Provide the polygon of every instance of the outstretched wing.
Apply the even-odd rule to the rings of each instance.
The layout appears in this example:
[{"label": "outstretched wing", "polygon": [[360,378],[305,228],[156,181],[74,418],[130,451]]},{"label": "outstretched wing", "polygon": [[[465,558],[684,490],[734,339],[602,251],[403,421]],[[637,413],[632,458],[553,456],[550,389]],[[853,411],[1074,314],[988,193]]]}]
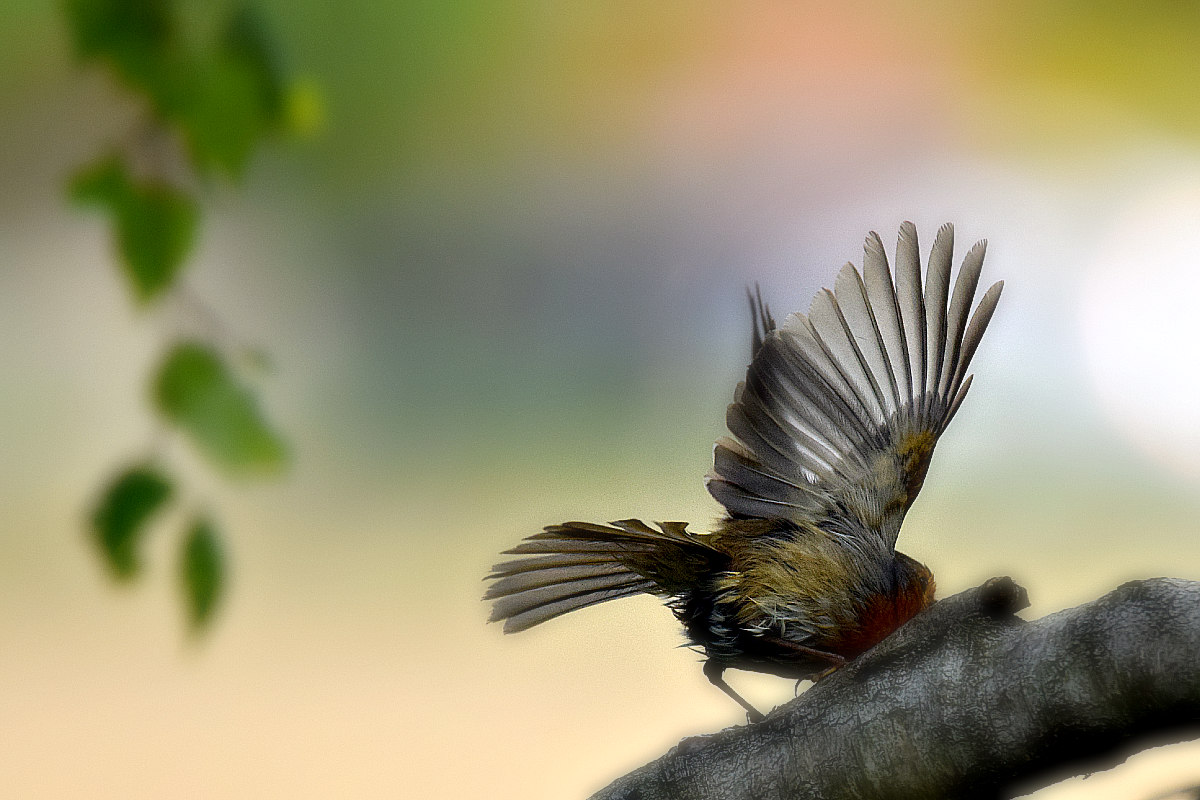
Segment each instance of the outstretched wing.
[{"label": "outstretched wing", "polygon": [[795,313],[763,338],[727,412],[727,425],[735,438],[724,437],[715,444],[714,467],[706,482],[710,493],[735,517],[782,518],[856,535],[875,532],[893,549],[901,522],[920,489],[936,443],[965,397],[972,379],[965,373],[1000,297],[1003,281],[990,287],[968,320],[987,244],[979,241],[966,255],[950,295],[953,228],[948,223],[937,232],[923,288],[915,227],[906,221],[899,232],[894,281],[880,239],[874,232],[867,236],[862,274],[848,263],[838,275],[833,293],[825,289],[815,297],[807,315]]}]

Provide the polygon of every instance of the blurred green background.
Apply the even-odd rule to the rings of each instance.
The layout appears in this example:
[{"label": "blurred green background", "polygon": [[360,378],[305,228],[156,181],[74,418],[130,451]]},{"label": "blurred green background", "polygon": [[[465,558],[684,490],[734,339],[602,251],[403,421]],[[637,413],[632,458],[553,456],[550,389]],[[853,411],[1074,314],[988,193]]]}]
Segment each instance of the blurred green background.
[{"label": "blurred green background", "polygon": [[[956,223],[961,254],[978,237],[990,239],[985,279],[1006,279],[1006,295],[977,358],[972,395],[946,438],[902,537],[902,549],[932,566],[943,595],[1009,573],[1030,589],[1031,618],[1092,599],[1127,579],[1163,574],[1200,580],[1200,412],[1200,239],[1200,12],[1183,3],[1000,2],[970,14],[954,3],[483,2],[261,3],[293,70],[321,87],[320,132],[258,151],[239,187],[215,180],[203,199],[211,210],[185,280],[238,335],[271,353],[262,402],[291,443],[292,469],[279,483],[231,487],[195,468],[191,490],[221,509],[233,576],[222,614],[203,643],[183,636],[166,539],[151,541],[146,579],[130,587],[109,584],[83,531],[99,485],[153,429],[143,387],[177,314],[132,309],[102,222],[69,208],[64,191],[71,171],[128,130],[138,111],[125,93],[74,60],[59,7],[13,0],[0,5],[0,642],[1,785],[19,797],[583,797],[684,737],[740,722],[740,711],[706,683],[668,613],[649,597],[594,608],[515,638],[485,624],[481,579],[500,551],[544,524],[570,519],[685,519],[704,529],[719,513],[700,483],[749,345],[743,285],[758,280],[778,316],[802,308],[876,228],[890,246],[903,219],[915,221],[926,250],[939,223]],[[1200,778],[1200,748],[1185,746],[1143,754],[1115,772],[1041,791],[1036,798],[1140,797]],[[764,707],[791,697],[790,683],[736,673],[731,680]]]}]

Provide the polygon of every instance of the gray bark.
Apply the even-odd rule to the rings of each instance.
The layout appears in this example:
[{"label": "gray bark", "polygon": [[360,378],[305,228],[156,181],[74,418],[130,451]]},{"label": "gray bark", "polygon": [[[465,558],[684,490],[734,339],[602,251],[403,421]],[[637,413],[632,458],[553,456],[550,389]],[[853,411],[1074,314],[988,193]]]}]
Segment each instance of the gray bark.
[{"label": "gray bark", "polygon": [[1124,759],[1152,734],[1154,745],[1200,735],[1200,583],[1165,578],[1127,583],[1096,601],[1027,623],[1014,615],[1027,604],[1024,589],[1003,577],[936,603],[867,653],[776,710],[762,722],[685,740],[664,756],[611,784],[591,800],[716,800],[948,798],[1007,797],[1016,785],[1026,792],[1082,772],[1105,768]]}]

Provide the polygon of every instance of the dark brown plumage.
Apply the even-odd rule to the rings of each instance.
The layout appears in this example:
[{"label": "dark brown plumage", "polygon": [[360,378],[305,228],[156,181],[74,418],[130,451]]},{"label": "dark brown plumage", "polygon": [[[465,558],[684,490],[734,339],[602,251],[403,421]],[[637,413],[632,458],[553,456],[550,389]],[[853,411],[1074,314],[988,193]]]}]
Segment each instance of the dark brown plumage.
[{"label": "dark brown plumage", "polygon": [[877,234],[867,236],[862,273],[848,263],[837,276],[834,291],[819,292],[806,315],[794,313],[778,327],[757,290],[751,295],[752,361],[725,418],[732,435],[718,440],[706,486],[728,513],[712,533],[692,533],[684,523],[625,520],[606,525],[576,522],[550,526],[507,552],[519,558],[495,566],[485,599],[494,601],[492,620],[505,620],[505,632],[515,632],[588,605],[640,593],[661,595],[683,625],[691,644],[706,654],[705,674],[757,719],[762,716],[724,682],[723,671],[731,666],[794,678],[816,678],[864,652],[934,601],[934,579],[928,568],[894,549],[900,526],[923,483],[937,440],[957,411],[971,384],[967,369],[1000,296],[1002,282],[990,287],[970,315],[986,246],[978,242],[966,255],[950,294],[953,227],[942,226],[932,247],[923,291],[915,227],[904,222],[897,245],[894,281]]}]

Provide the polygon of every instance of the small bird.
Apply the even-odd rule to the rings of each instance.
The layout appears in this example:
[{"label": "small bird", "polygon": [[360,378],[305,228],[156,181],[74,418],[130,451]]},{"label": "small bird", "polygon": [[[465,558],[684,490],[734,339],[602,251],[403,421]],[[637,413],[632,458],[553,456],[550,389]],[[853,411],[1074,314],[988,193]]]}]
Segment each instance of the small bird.
[{"label": "small bird", "polygon": [[902,521],[922,486],[937,441],[959,408],[973,380],[966,373],[999,299],[1003,281],[988,289],[969,318],[987,243],[976,243],[965,256],[950,294],[953,227],[947,223],[937,233],[922,286],[916,227],[907,221],[899,228],[894,281],[882,243],[874,231],[866,239],[862,273],[848,262],[836,277],[834,290],[817,293],[807,314],[793,313],[778,327],[759,292],[749,293],[752,328],[752,360],[725,416],[730,434],[717,440],[706,487],[727,512],[711,533],[691,532],[683,522],[644,523],[633,518],[602,525],[576,521],[550,526],[505,552],[520,557],[494,566],[485,599],[494,601],[491,621],[504,620],[504,632],[516,632],[592,604],[642,593],[661,596],[683,626],[690,645],[704,654],[707,679],[744,707],[752,723],[764,717],[723,679],[726,668],[758,671],[798,680],[820,678],[863,653],[933,602],[936,584],[929,568],[894,548]]}]

